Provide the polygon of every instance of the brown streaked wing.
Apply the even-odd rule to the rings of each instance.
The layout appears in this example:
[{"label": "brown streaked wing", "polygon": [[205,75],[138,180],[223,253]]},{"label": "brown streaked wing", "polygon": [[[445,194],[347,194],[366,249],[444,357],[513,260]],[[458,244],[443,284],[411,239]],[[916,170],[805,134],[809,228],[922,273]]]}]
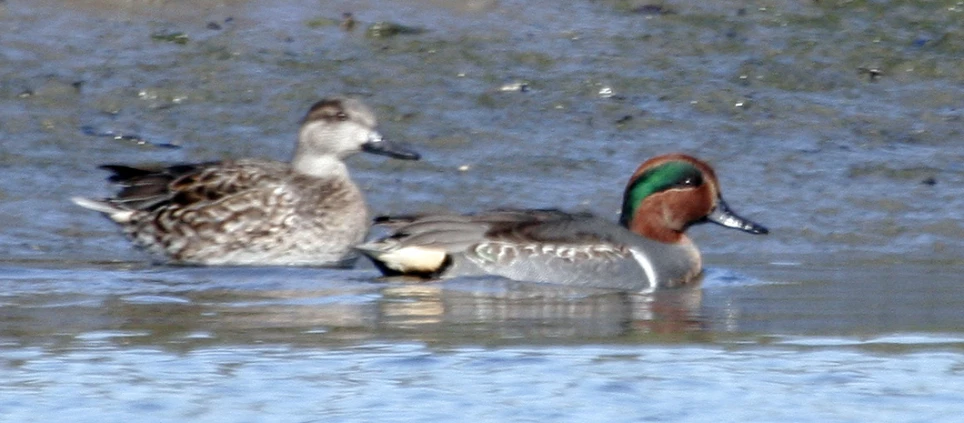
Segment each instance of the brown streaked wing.
[{"label": "brown streaked wing", "polygon": [[251,160],[241,160],[212,163],[203,167],[199,165],[194,171],[183,175],[172,182],[168,188],[172,194],[171,203],[179,205],[188,205],[200,202],[213,202],[232,195],[261,186],[267,183],[281,183],[289,174],[290,168],[284,164],[275,162]]},{"label": "brown streaked wing", "polygon": [[205,166],[216,165],[216,163],[203,163],[201,164],[182,164],[164,167],[134,167],[122,165],[104,165],[99,167],[113,173],[107,180],[121,186],[119,193],[114,197],[110,199],[111,203],[131,210],[152,210],[169,202],[173,195],[170,189],[170,184],[179,178],[192,173]]}]

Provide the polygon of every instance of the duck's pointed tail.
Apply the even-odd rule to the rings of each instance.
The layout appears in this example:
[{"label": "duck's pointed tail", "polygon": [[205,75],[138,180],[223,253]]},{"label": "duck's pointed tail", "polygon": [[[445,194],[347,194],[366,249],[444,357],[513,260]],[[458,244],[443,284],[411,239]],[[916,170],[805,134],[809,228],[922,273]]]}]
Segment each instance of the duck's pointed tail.
[{"label": "duck's pointed tail", "polygon": [[126,223],[130,221],[134,211],[122,208],[106,201],[94,200],[83,197],[72,197],[71,201],[81,207],[103,213],[116,222],[121,223]]}]

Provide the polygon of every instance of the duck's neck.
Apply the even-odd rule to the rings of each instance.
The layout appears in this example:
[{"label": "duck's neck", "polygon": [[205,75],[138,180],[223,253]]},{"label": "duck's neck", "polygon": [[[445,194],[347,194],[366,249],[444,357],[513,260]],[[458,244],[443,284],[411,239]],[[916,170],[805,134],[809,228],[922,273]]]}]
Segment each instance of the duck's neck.
[{"label": "duck's neck", "polygon": [[349,178],[349,173],[347,167],[343,161],[334,155],[318,155],[300,154],[297,152],[292,161],[292,167],[298,173],[319,178]]},{"label": "duck's neck", "polygon": [[683,231],[674,229],[667,225],[666,219],[654,210],[647,216],[647,209],[643,208],[639,208],[631,218],[622,217],[620,221],[623,226],[634,233],[653,240],[666,243],[682,243],[688,240]]}]

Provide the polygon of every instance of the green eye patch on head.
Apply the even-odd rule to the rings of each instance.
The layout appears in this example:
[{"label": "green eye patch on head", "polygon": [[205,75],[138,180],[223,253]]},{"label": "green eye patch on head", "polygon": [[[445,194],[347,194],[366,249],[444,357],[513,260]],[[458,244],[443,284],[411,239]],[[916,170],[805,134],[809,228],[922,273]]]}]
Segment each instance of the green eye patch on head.
[{"label": "green eye patch on head", "polygon": [[703,184],[703,174],[697,167],[690,163],[682,161],[670,161],[656,166],[643,172],[628,185],[625,192],[620,223],[624,226],[628,225],[642,201],[653,194],[675,188],[690,187],[697,187]]}]

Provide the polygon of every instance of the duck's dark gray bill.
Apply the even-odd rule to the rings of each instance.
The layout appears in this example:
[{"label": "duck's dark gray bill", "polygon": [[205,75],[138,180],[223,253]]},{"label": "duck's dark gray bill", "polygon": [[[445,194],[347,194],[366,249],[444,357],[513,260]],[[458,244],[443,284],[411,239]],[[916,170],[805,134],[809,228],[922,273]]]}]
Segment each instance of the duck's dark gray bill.
[{"label": "duck's dark gray bill", "polygon": [[382,155],[398,159],[409,160],[420,160],[420,154],[403,145],[397,143],[391,142],[379,137],[379,138],[370,140],[366,143],[362,145],[362,150],[369,153]]},{"label": "duck's dark gray bill", "polygon": [[729,209],[729,206],[721,199],[719,199],[717,206],[707,217],[708,221],[727,227],[736,229],[753,234],[766,234],[769,232],[767,228],[737,215]]}]

